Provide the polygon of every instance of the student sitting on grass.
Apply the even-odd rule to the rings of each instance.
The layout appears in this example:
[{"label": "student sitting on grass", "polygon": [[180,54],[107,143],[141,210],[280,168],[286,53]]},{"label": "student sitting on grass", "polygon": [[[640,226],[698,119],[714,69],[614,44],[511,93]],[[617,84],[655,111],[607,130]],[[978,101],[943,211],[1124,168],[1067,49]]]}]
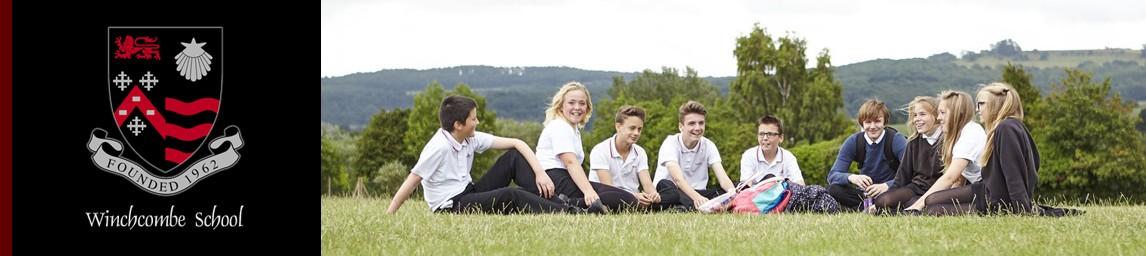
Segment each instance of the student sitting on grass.
[{"label": "student sitting on grass", "polygon": [[[906,139],[898,134],[894,129],[886,126],[890,113],[883,102],[876,100],[868,100],[859,107],[857,122],[863,130],[845,139],[839,150],[837,157],[828,174],[829,193],[844,209],[859,210],[862,201],[866,198],[876,197],[896,185],[894,177],[906,145]],[[848,173],[852,162],[857,162],[860,170],[860,174]]]},{"label": "student sitting on grass", "polygon": [[[659,150],[657,169],[653,181],[656,185],[662,201],[658,208],[677,207],[685,210],[698,208],[708,200],[723,194],[727,191],[734,191],[734,185],[721,164],[720,155],[715,144],[704,137],[706,116],[707,112],[701,103],[694,101],[688,101],[679,108],[678,134],[670,135],[663,141]],[[709,181],[708,171],[711,167],[716,176],[721,188],[706,188]]]},{"label": "student sitting on grass", "polygon": [[784,141],[782,120],[769,114],[758,119],[756,132],[759,145],[748,149],[741,155],[741,172],[740,181],[749,186],[766,179],[768,175],[787,178],[791,182],[802,185],[806,184],[796,158],[791,152],[779,146]]},{"label": "student sitting on grass", "polygon": [[[427,202],[432,212],[468,213],[472,212],[493,213],[536,213],[581,212],[585,210],[542,198],[554,196],[554,185],[541,169],[536,157],[526,143],[518,139],[498,137],[474,130],[479,122],[476,115],[476,103],[472,99],[460,96],[449,96],[442,101],[439,114],[441,128],[434,133],[422,151],[417,163],[396,193],[387,211],[390,215],[396,213],[420,182]],[[470,174],[475,154],[490,149],[509,149],[496,162],[477,184],[473,184]],[[528,180],[529,187],[516,188],[506,187],[509,179]]]},{"label": "student sitting on grass", "polygon": [[1038,183],[1037,173],[1040,165],[1039,153],[1029,131],[1022,122],[1024,113],[1019,93],[1009,85],[1004,83],[992,83],[981,88],[977,94],[977,108],[980,114],[980,120],[986,125],[988,138],[986,146],[980,160],[984,166],[982,171],[983,181],[976,193],[986,199],[982,205],[976,205],[976,211],[990,213],[1014,213],[1018,214],[1035,213],[1052,216],[1076,215],[1082,212],[1072,209],[1064,209],[1035,205],[1033,202],[1035,187]]},{"label": "student sitting on grass", "polygon": [[940,176],[943,167],[940,152],[945,129],[939,128],[937,117],[939,103],[935,97],[922,96],[916,98],[908,104],[908,123],[912,130],[912,134],[895,177],[895,186],[873,200],[876,212],[885,212],[898,213],[914,203],[931,187]]},{"label": "student sitting on grass", "polygon": [[982,179],[981,166],[979,159],[987,139],[987,135],[981,126],[972,120],[974,113],[974,104],[969,94],[958,91],[946,91],[940,94],[939,114],[938,119],[946,135],[943,142],[942,157],[945,168],[941,177],[911,206],[906,210],[924,210],[925,206],[927,213],[934,215],[941,215],[954,214],[971,210],[970,205],[976,198],[972,191]]},{"label": "student sitting on grass", "polygon": [[588,122],[593,109],[588,89],[578,82],[571,82],[562,86],[553,97],[549,107],[546,111],[546,121],[537,143],[537,156],[541,167],[554,183],[556,193],[577,199],[579,206],[588,208],[592,213],[608,213],[610,209],[620,211],[637,204],[637,200],[631,193],[612,186],[590,181],[582,165],[584,158],[580,129]]},{"label": "student sitting on grass", "polygon": [[[636,198],[640,207],[645,208],[652,204],[660,203],[660,197],[652,184],[649,172],[648,156],[644,148],[636,144],[641,135],[644,126],[645,113],[643,109],[633,106],[622,106],[615,115],[615,134],[592,148],[590,155],[590,169],[589,180],[616,187],[633,194]],[[638,187],[643,188],[644,192],[639,192]]]}]

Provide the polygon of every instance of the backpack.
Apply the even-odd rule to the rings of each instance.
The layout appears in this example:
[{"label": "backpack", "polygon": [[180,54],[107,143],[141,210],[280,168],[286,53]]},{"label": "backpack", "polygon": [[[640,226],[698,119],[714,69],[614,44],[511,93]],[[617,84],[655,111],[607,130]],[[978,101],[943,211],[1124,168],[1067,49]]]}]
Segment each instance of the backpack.
[{"label": "backpack", "polygon": [[735,213],[745,213],[754,215],[783,212],[787,208],[791,195],[787,188],[788,184],[787,179],[780,177],[774,177],[761,182],[748,189],[741,191],[734,196],[731,203],[731,210]]},{"label": "backpack", "polygon": [[[886,133],[884,138],[890,140],[884,144],[884,154],[885,160],[889,161],[889,165],[892,171],[897,171],[900,164],[900,158],[894,153],[893,146],[894,139],[896,136],[900,136],[895,128],[889,126],[885,128]],[[856,155],[855,155],[854,160],[858,163],[858,167],[862,169],[864,165],[864,161],[866,160],[866,142],[864,138],[864,132],[860,131],[854,138],[854,142]]]}]

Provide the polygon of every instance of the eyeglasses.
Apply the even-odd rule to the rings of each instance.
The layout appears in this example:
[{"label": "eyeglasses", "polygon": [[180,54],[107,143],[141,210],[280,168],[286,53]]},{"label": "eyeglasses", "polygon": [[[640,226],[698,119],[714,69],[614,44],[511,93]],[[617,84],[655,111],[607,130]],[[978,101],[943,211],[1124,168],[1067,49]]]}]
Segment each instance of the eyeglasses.
[{"label": "eyeglasses", "polygon": [[758,137],[762,138],[773,137],[778,137],[782,135],[781,133],[771,132],[761,132],[763,133],[758,133]]}]

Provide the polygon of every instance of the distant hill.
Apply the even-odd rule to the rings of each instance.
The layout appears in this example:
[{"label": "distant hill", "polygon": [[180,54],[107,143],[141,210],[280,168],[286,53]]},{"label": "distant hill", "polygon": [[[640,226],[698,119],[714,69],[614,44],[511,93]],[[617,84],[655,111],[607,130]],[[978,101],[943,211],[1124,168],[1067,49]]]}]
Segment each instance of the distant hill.
[{"label": "distant hill", "polygon": [[1026,67],[1049,68],[1076,67],[1080,65],[1091,65],[1116,62],[1138,62],[1145,65],[1146,57],[1139,50],[1110,48],[1110,49],[1075,50],[1061,50],[1041,51],[1037,50],[1023,51],[1019,56],[1002,56],[986,54],[983,52],[969,56],[965,55],[955,63],[962,66],[971,67],[975,65],[986,66],[993,66],[1004,65],[1009,62]]},{"label": "distant hill", "polygon": [[[1112,78],[1112,88],[1120,93],[1127,100],[1146,100],[1146,58],[1138,50],[1116,49],[1101,50],[1045,51],[1025,51],[1020,55],[1012,57],[1002,57],[983,52],[957,59],[953,55],[945,53],[923,58],[892,60],[884,59],[861,62],[837,67],[836,78],[843,84],[845,105],[849,114],[854,116],[856,106],[867,98],[874,97],[888,102],[890,106],[903,106],[916,96],[937,94],[940,90],[953,89],[972,92],[977,84],[1001,80],[1002,67],[1008,62],[1023,66],[1032,77],[1032,82],[1040,88],[1044,96],[1049,92],[1051,83],[1058,82],[1064,77],[1063,68],[1071,67],[1093,72],[1095,79]],[[901,115],[892,119],[898,122],[905,116]]]},{"label": "distant hill", "polygon": [[[497,112],[499,118],[540,121],[544,117],[543,110],[558,87],[568,81],[579,81],[589,87],[595,102],[608,97],[607,92],[615,75],[631,80],[637,73],[585,70],[567,67],[516,67],[461,66],[425,70],[399,69],[321,78],[321,121],[358,129],[366,123],[371,115],[382,108],[408,108],[412,103],[413,95],[435,79],[447,89],[464,82],[477,92],[487,97],[489,106]],[[1095,78],[1111,77],[1113,88],[1129,100],[1146,100],[1146,60],[1138,50],[1106,49],[1101,50],[1049,51],[1023,51],[1021,56],[1001,57],[985,53],[966,55],[960,58],[944,53],[925,58],[895,60],[883,59],[862,62],[837,67],[835,76],[843,84],[845,105],[849,115],[854,115],[856,106],[864,100],[873,97],[886,101],[891,106],[901,106],[917,95],[933,95],[944,89],[973,90],[976,84],[999,80],[1001,76],[1001,66],[1009,61],[1024,66],[1033,77],[1033,82],[1047,92],[1051,82],[1061,80],[1063,67],[1075,67],[1095,73]],[[725,94],[733,77],[705,77]],[[893,122],[902,122],[903,115],[893,117]]]},{"label": "distant hill", "polygon": [[[321,79],[321,121],[355,128],[368,122],[371,115],[380,109],[407,108],[412,105],[414,95],[436,80],[448,90],[463,82],[487,98],[489,106],[497,112],[499,118],[541,121],[544,117],[544,109],[560,86],[570,81],[579,81],[590,89],[594,102],[608,98],[607,91],[616,75],[631,80],[637,73],[586,70],[567,67],[516,67],[461,66],[423,70],[404,69],[386,70],[335,77],[325,77]],[[708,78],[710,82],[727,86],[732,77],[719,78]]]}]

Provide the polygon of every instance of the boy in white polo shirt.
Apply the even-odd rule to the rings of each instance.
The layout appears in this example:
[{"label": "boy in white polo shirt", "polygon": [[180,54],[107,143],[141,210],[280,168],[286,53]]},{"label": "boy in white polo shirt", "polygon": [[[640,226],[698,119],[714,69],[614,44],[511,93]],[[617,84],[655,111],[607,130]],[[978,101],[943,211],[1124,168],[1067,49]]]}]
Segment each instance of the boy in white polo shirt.
[{"label": "boy in white polo shirt", "polygon": [[[712,198],[734,189],[733,184],[721,164],[720,154],[712,141],[704,138],[706,111],[703,105],[695,101],[688,101],[679,108],[678,125],[680,133],[667,136],[659,149],[657,169],[654,178],[654,182],[661,197],[661,203],[658,208],[682,206],[687,209],[695,209]],[[707,188],[709,166],[716,175],[721,188]]]},{"label": "boy in white polo shirt", "polygon": [[[593,147],[590,154],[590,169],[589,180],[616,187],[633,194],[641,207],[647,207],[652,204],[660,202],[660,197],[652,184],[649,172],[648,157],[645,150],[636,143],[640,136],[643,129],[645,114],[643,109],[633,106],[622,106],[616,114],[615,121],[616,134]],[[638,192],[638,187],[644,187],[644,193]]]},{"label": "boy in white polo shirt", "polygon": [[[433,134],[407,178],[395,194],[387,212],[393,214],[397,211],[420,182],[423,188],[425,197],[431,211],[461,213],[476,212],[509,214],[521,212],[530,213],[578,212],[584,211],[565,204],[543,198],[553,196],[553,184],[541,170],[536,157],[526,143],[518,139],[497,137],[486,133],[475,131],[478,121],[476,115],[476,102],[470,98],[459,96],[450,96],[443,100],[439,115],[442,128]],[[500,157],[490,171],[475,185],[470,176],[474,154],[490,149],[510,149]],[[506,187],[508,180],[513,180],[523,187]]]},{"label": "boy in white polo shirt", "polygon": [[783,126],[781,120],[771,115],[767,115],[758,119],[757,132],[759,145],[746,150],[741,156],[741,171],[740,182],[747,182],[749,186],[767,178],[768,175],[787,178],[792,182],[802,185],[805,184],[795,156],[789,151],[778,146],[783,142]]}]

